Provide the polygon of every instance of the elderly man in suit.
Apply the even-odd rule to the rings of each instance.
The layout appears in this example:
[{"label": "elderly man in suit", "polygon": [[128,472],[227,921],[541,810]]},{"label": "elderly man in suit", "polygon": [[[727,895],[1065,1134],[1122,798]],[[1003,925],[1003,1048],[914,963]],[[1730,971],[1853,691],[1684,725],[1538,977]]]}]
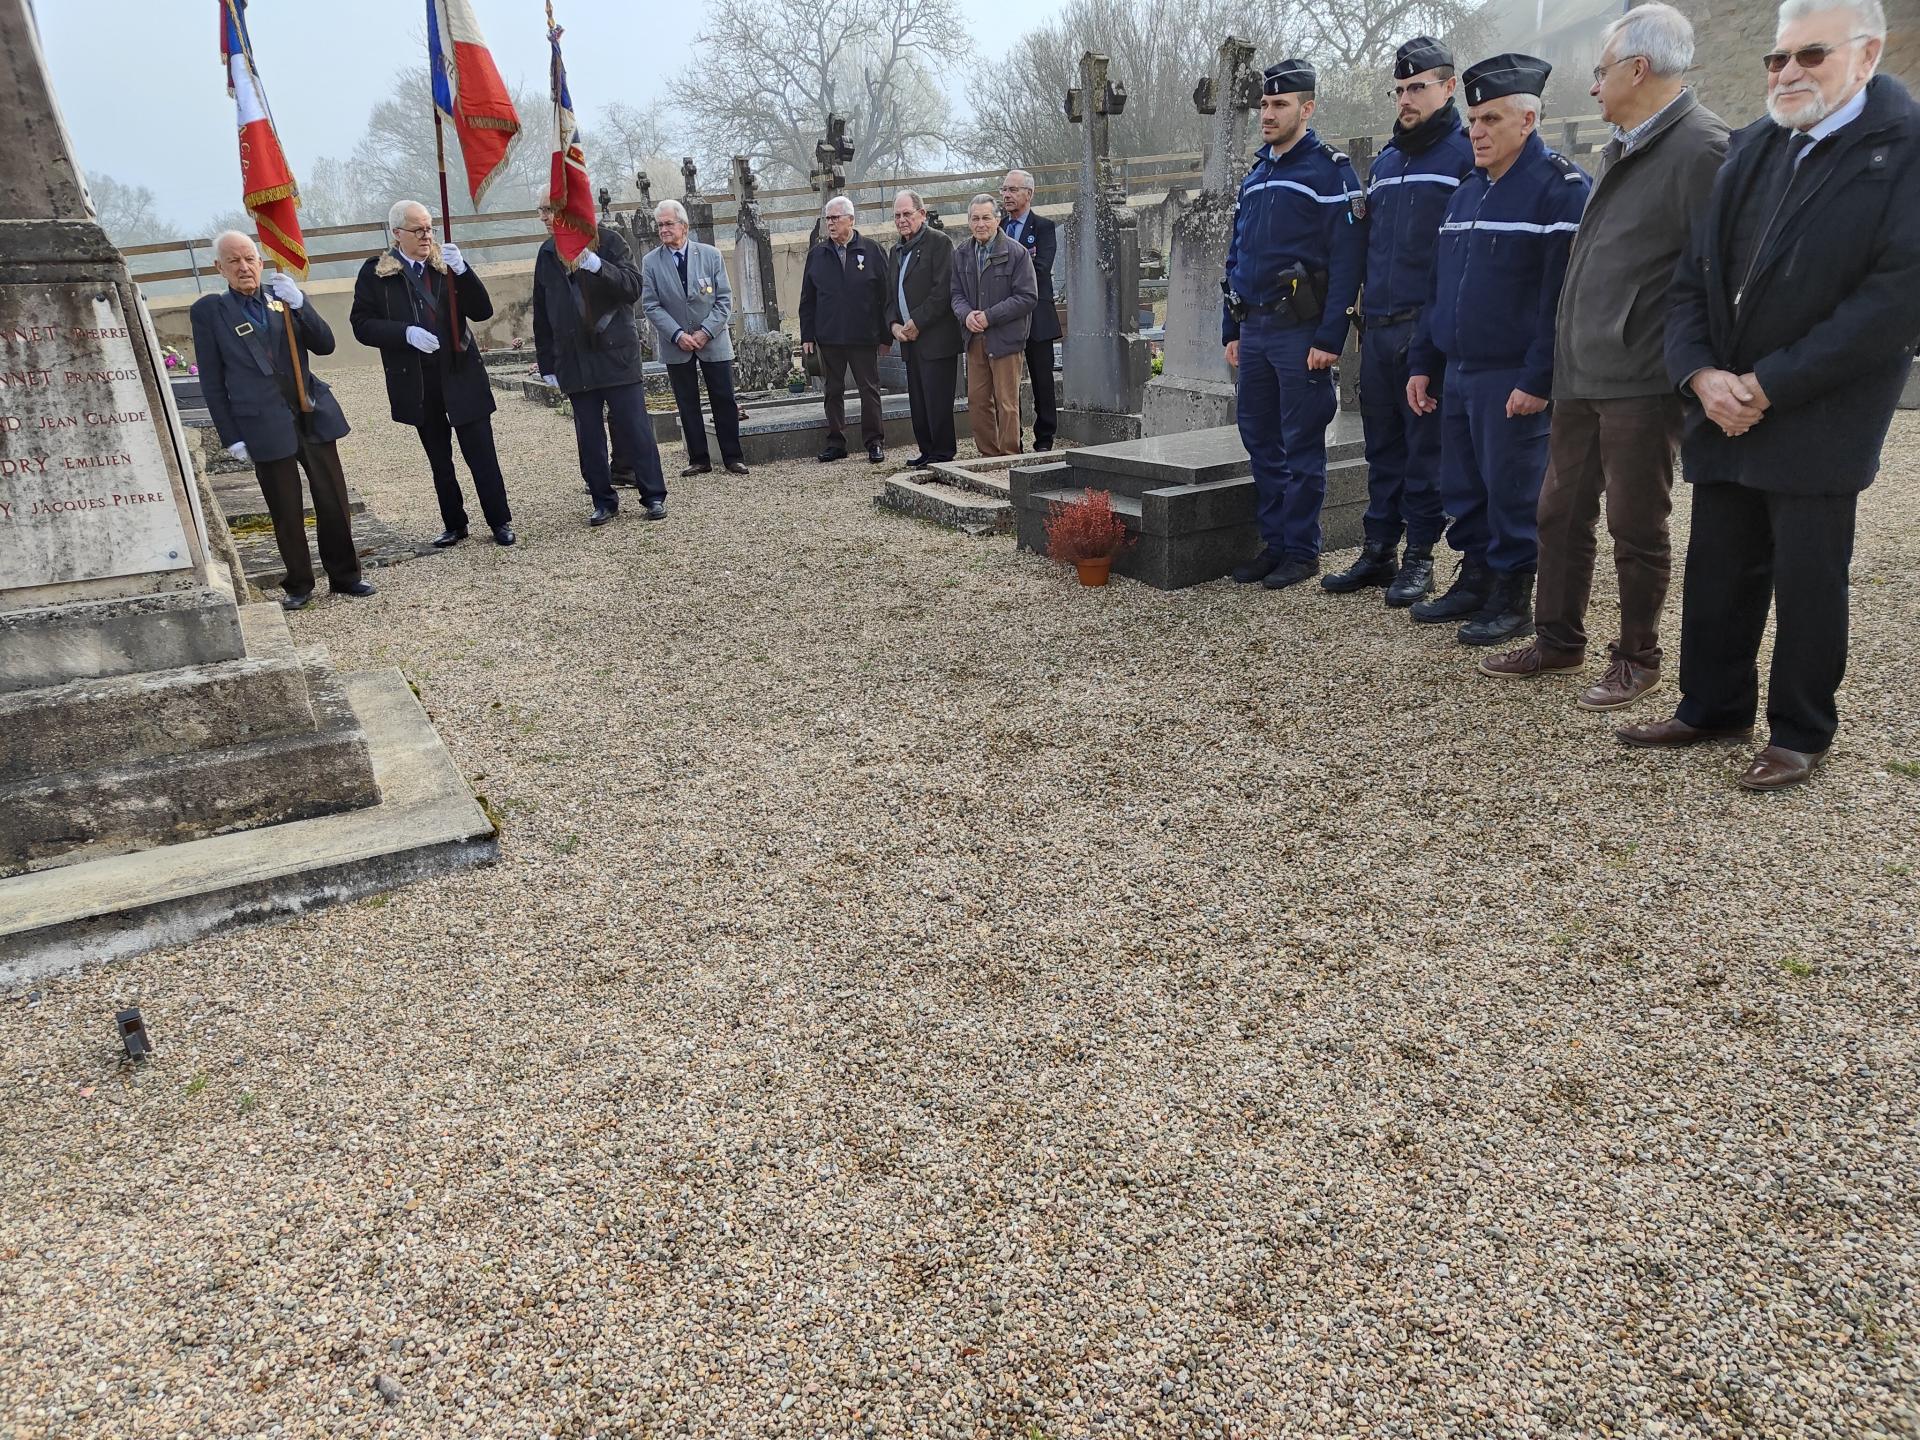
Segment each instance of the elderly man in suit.
[{"label": "elderly man in suit", "polygon": [[743,459],[732,371],[733,351],[728,325],[732,295],[724,259],[716,248],[690,239],[688,214],[680,201],[668,198],[656,207],[654,218],[661,244],[644,257],[642,307],[657,333],[656,353],[668,368],[689,458],[683,477],[711,473],[711,457],[700,407],[700,383],[703,378],[725,469],[736,476],[750,473]]},{"label": "elderly man in suit", "polygon": [[1012,241],[1025,247],[1033,264],[1037,289],[1037,300],[1024,353],[1035,408],[1034,451],[1050,451],[1057,431],[1057,406],[1054,382],[1054,348],[1062,333],[1055,304],[1052,271],[1057,253],[1056,222],[1032,210],[1035,186],[1032,175],[1023,169],[1008,171],[1001,188],[1002,228]]},{"label": "elderly man in suit", "polygon": [[1026,248],[1007,237],[1001,229],[993,196],[981,193],[970,201],[967,220],[971,239],[955,247],[949,299],[955,317],[967,336],[969,418],[980,456],[1019,454],[1021,434],[1019,397],[1021,360],[1026,346],[1038,290],[1033,265]]},{"label": "elderly man in suit", "polygon": [[906,463],[915,468],[956,458],[957,449],[953,403],[962,341],[960,325],[951,308],[951,277],[954,243],[942,230],[928,225],[924,201],[915,190],[900,190],[894,199],[893,218],[900,239],[889,254],[887,319],[906,368],[912,424],[920,452]]},{"label": "elderly man in suit", "polygon": [[[641,273],[618,230],[597,225],[594,244],[571,267],[560,257],[555,239],[544,241],[535,260],[532,305],[537,362],[545,380],[565,392],[572,406],[580,468],[594,504],[588,525],[600,528],[618,516],[619,502],[612,485],[608,446],[609,426],[618,450],[634,464],[637,485],[650,520],[666,519],[666,486],[645,403],[640,340],[634,310],[644,291]],[[542,189],[537,203],[541,217],[550,230],[558,223],[557,211]]]},{"label": "elderly man in suit", "polygon": [[[390,249],[364,263],[356,279],[350,322],[356,339],[380,352],[392,418],[417,430],[429,462],[444,529],[433,545],[446,549],[467,538],[469,521],[453,460],[453,441],[458,437],[487,524],[497,545],[511,546],[517,542],[490,421],[497,404],[468,321],[489,319],[494,311],[486,287],[451,241],[436,246],[431,215],[421,203],[401,200],[389,212]],[[456,308],[461,324],[461,346],[453,346],[452,316]]]},{"label": "elderly man in suit", "polygon": [[[300,470],[305,469],[311,489],[321,559],[333,593],[359,597],[375,594],[375,587],[363,578],[352,535],[346,486],[335,443],[350,430],[330,387],[311,373],[310,356],[333,354],[335,337],[290,277],[278,271],[264,286],[262,261],[251,238],[234,230],[214,238],[215,263],[229,288],[200,297],[189,310],[196,356],[207,406],[222,444],[236,459],[252,463],[268,507],[285,571],[283,607],[295,611],[309,604],[316,582],[306,534]],[[301,352],[297,370],[293,346]]]},{"label": "elderly man in suit", "polygon": [[1680,706],[1672,718],[1617,731],[1628,745],[1672,747],[1749,734],[1758,708],[1757,656],[1771,604],[1776,634],[1767,699],[1768,741],[1738,780],[1746,790],[1773,791],[1805,782],[1832,744],[1848,640],[1848,577],[1859,492],[1872,483],[1920,328],[1920,108],[1895,78],[1876,75],[1887,28],[1880,0],[1789,0],[1779,8],[1776,46],[1765,58],[1768,116],[1739,131],[1673,279],[1666,337],[1668,376],[1688,401],[1682,455],[1684,476],[1693,486],[1692,526],[1683,590]]}]

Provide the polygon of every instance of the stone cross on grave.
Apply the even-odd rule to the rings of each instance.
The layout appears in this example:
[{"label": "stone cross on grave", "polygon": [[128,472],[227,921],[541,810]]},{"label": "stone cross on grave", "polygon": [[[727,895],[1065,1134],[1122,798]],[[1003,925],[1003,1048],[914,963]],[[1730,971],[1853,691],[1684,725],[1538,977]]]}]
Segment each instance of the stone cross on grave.
[{"label": "stone cross on grave", "polygon": [[697,168],[692,156],[683,157],[681,169],[685,187],[682,203],[688,214],[689,228],[694,238],[704,244],[713,245],[715,241],[713,206],[711,201],[700,196],[697,189]]},{"label": "stone cross on grave", "polygon": [[1066,270],[1067,330],[1064,357],[1064,409],[1127,415],[1139,411],[1148,371],[1145,344],[1138,335],[1139,250],[1136,220],[1126,205],[1124,187],[1115,180],[1110,153],[1110,120],[1125,110],[1126,87],[1108,79],[1108,57],[1087,51],[1080,60],[1080,83],[1064,97],[1067,121],[1083,127],[1082,166],[1071,215],[1066,226]]},{"label": "stone cross on grave", "polygon": [[636,264],[659,245],[654,219],[655,202],[651,192],[651,180],[647,171],[636,171],[635,182],[639,203],[631,218],[632,247]]},{"label": "stone cross on grave", "polygon": [[779,331],[781,322],[776,293],[774,261],[770,235],[757,207],[758,182],[746,155],[732,156],[731,188],[737,202],[735,256],[740,278],[737,310],[744,333],[756,335]]},{"label": "stone cross on grave", "polygon": [[[815,168],[809,174],[809,181],[814,184],[818,201],[817,211],[823,211],[826,204],[843,191],[846,185],[845,165],[857,151],[847,137],[847,117],[829,113],[825,134],[815,147]],[[818,243],[824,231],[822,220],[817,212],[808,245]]]},{"label": "stone cross on grave", "polygon": [[1169,261],[1169,284],[1162,375],[1149,385],[1146,409],[1148,434],[1158,434],[1214,419],[1224,393],[1230,409],[1232,378],[1219,341],[1221,299],[1219,284],[1232,234],[1239,182],[1248,163],[1247,148],[1251,133],[1250,113],[1259,105],[1261,78],[1253,63],[1254,45],[1229,35],[1218,48],[1212,72],[1200,78],[1192,95],[1197,111],[1212,118],[1204,148],[1201,189],[1173,223]]}]

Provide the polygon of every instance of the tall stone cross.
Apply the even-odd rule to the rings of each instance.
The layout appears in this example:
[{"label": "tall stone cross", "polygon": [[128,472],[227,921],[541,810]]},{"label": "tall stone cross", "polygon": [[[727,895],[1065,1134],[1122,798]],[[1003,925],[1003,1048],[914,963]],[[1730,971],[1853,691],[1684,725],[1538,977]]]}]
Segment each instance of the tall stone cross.
[{"label": "tall stone cross", "polygon": [[732,156],[731,187],[736,200],[736,229],[735,256],[740,276],[738,311],[745,334],[765,334],[779,330],[781,321],[775,288],[773,252],[769,233],[759,213],[757,201],[758,182],[746,155]]},{"label": "tall stone cross", "polygon": [[[1211,117],[1204,152],[1201,190],[1173,223],[1169,267],[1169,289],[1162,377],[1153,384],[1163,390],[1175,381],[1199,381],[1230,387],[1233,380],[1219,341],[1221,299],[1219,285],[1232,232],[1239,182],[1246,167],[1251,113],[1259,104],[1260,74],[1253,64],[1254,45],[1229,35],[1218,48],[1213,69],[1197,82],[1192,99],[1199,114]],[[1157,406],[1149,404],[1150,424]]]},{"label": "tall stone cross", "polygon": [[1147,375],[1146,347],[1138,334],[1138,237],[1135,219],[1126,206],[1124,188],[1116,184],[1110,153],[1110,120],[1125,111],[1126,87],[1108,79],[1108,57],[1088,51],[1080,60],[1079,84],[1064,97],[1067,121],[1083,126],[1082,165],[1072,213],[1067,225],[1067,332],[1064,359],[1064,408],[1123,414],[1138,412]]},{"label": "tall stone cross", "polygon": [[710,246],[715,243],[713,205],[711,201],[700,196],[697,187],[697,169],[691,155],[683,158],[681,169],[685,187],[682,203],[688,213],[689,228],[695,239]]},{"label": "tall stone cross", "polygon": [[[814,184],[819,203],[817,210],[823,211],[826,204],[843,191],[846,185],[845,164],[853,158],[857,150],[847,137],[847,117],[829,113],[825,134],[815,147],[815,168],[809,173],[809,180]],[[808,244],[816,244],[824,232],[822,221],[817,213]]]}]

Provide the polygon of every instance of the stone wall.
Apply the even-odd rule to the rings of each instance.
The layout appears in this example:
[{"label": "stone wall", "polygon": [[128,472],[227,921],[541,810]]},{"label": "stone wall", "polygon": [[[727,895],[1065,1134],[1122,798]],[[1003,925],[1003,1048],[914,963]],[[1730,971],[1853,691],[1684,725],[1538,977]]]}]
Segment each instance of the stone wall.
[{"label": "stone wall", "polygon": [[[1764,110],[1765,77],[1758,58],[1773,46],[1777,6],[1768,0],[1671,0],[1694,24],[1696,35],[1696,69],[1692,79],[1703,103],[1737,128],[1758,117]],[[1898,76],[1909,89],[1920,94],[1920,0],[1883,0],[1888,22],[1888,41],[1880,72]]]}]

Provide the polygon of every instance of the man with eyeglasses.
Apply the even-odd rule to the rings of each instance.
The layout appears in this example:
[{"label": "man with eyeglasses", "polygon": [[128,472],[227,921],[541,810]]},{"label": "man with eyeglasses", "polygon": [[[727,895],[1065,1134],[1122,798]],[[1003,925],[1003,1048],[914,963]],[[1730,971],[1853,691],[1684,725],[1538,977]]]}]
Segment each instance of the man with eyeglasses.
[{"label": "man with eyeglasses", "polygon": [[1558,312],[1550,461],[1537,508],[1539,551],[1534,642],[1480,662],[1479,671],[1494,678],[1525,679],[1582,669],[1587,642],[1584,624],[1596,558],[1595,525],[1604,499],[1620,598],[1620,626],[1605,673],[1574,702],[1583,710],[1613,710],[1630,704],[1662,683],[1658,624],[1671,576],[1668,519],[1682,410],[1665,370],[1664,341],[1670,279],[1726,152],[1728,129],[1684,84],[1695,48],[1691,22],[1669,4],[1640,4],[1607,28],[1591,91],[1615,134],[1601,154],[1593,190],[1574,240]]},{"label": "man with eyeglasses", "polygon": [[[432,545],[446,549],[468,538],[469,520],[454,464],[453,445],[457,437],[489,530],[497,546],[511,546],[517,542],[490,420],[496,408],[493,391],[468,322],[490,319],[494,311],[486,287],[451,240],[436,246],[431,214],[417,201],[399,201],[389,211],[390,249],[364,263],[356,280],[349,324],[360,343],[380,351],[392,420],[416,428],[428,460],[444,529]],[[462,344],[455,349],[453,319],[457,307]]]},{"label": "man with eyeglasses", "polygon": [[1326,480],[1326,429],[1338,410],[1333,369],[1344,344],[1366,257],[1365,197],[1348,156],[1321,142],[1308,124],[1315,112],[1317,76],[1310,62],[1291,57],[1265,69],[1259,119],[1262,144],[1241,186],[1223,282],[1225,359],[1238,371],[1236,422],[1252,468],[1261,552],[1231,573],[1235,581],[1278,590],[1318,574]]},{"label": "man with eyeglasses", "polygon": [[1056,222],[1032,210],[1035,188],[1032,174],[1019,168],[1008,172],[1001,187],[1002,227],[1011,239],[1025,247],[1034,265],[1038,297],[1024,354],[1035,410],[1034,451],[1051,451],[1057,430],[1057,407],[1054,378],[1054,347],[1062,334],[1055,303],[1052,270],[1057,252]]},{"label": "man with eyeglasses", "polygon": [[[1421,414],[1441,414],[1441,493],[1451,524],[1447,542],[1463,556],[1460,572],[1447,592],[1413,605],[1411,619],[1424,624],[1462,621],[1455,636],[1462,645],[1487,645],[1532,633],[1532,596],[1537,553],[1534,513],[1546,468],[1554,362],[1555,316],[1570,250],[1589,189],[1588,178],[1572,161],[1545,147],[1538,130],[1544,89],[1552,67],[1543,59],[1511,52],[1476,62],[1463,75],[1476,170],[1454,193],[1441,227],[1431,298],[1419,317],[1409,368],[1408,406]],[[1444,376],[1443,397],[1433,395],[1433,381]]]},{"label": "man with eyeglasses", "polygon": [[[1430,288],[1439,227],[1452,194],[1473,168],[1473,151],[1454,99],[1457,84],[1452,51],[1425,35],[1398,47],[1391,93],[1398,112],[1393,134],[1374,162],[1367,186],[1369,210],[1366,274],[1360,307],[1361,345],[1360,399],[1368,465],[1369,504],[1364,519],[1364,547],[1349,568],[1322,577],[1321,588],[1338,594],[1384,585],[1388,607],[1409,607],[1431,591],[1434,547],[1446,524],[1437,483],[1440,448],[1438,416],[1415,413],[1407,405],[1408,360],[1415,324]],[[1396,553],[1403,532],[1408,543],[1403,560]]]},{"label": "man with eyeglasses", "polygon": [[1883,443],[1920,334],[1920,108],[1896,79],[1877,75],[1887,28],[1880,0],[1789,0],[1779,9],[1776,48],[1765,57],[1768,116],[1738,133],[1674,278],[1665,344],[1669,376],[1688,401],[1681,461],[1693,491],[1692,527],[1684,581],[1679,708],[1672,718],[1617,731],[1627,745],[1669,747],[1748,736],[1759,706],[1757,655],[1772,608],[1775,638],[1767,696],[1768,741],[1737,781],[1747,790],[1772,791],[1803,783],[1824,758],[1838,727],[1836,692],[1844,674],[1848,634],[1848,580],[1858,495],[1877,475]]}]

